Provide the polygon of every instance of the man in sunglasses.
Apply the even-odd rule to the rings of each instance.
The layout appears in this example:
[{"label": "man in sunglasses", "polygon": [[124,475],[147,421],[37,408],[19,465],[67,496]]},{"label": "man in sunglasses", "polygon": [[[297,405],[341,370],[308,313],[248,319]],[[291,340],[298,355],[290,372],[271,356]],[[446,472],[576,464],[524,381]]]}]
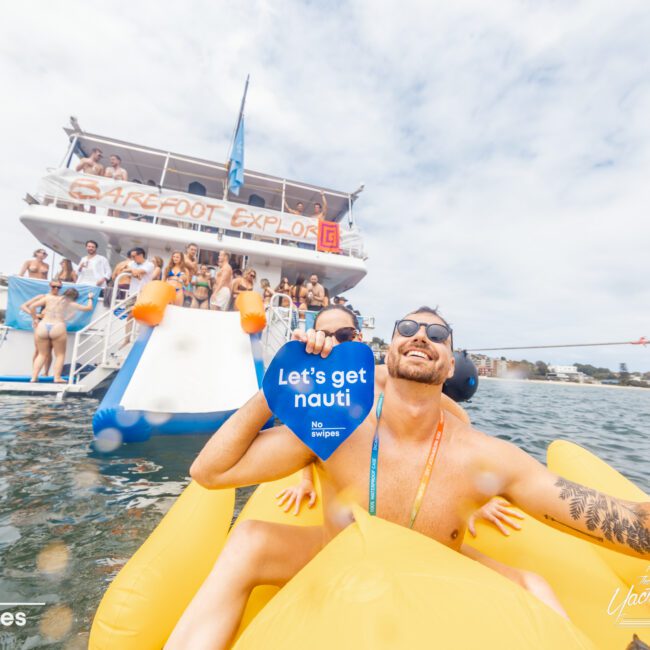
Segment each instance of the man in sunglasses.
[{"label": "man in sunglasses", "polygon": [[[618,499],[558,477],[516,446],[478,431],[442,409],[442,384],[455,371],[450,326],[435,311],[427,307],[415,310],[396,323],[387,356],[387,375],[382,391],[375,396],[376,407],[350,437],[324,463],[285,426],[259,431],[272,415],[261,390],[233,415],[208,442],[191,467],[191,476],[207,489],[252,485],[287,476],[313,462],[318,468],[322,486],[324,526],[300,527],[248,520],[235,527],[211,572],[177,624],[165,648],[229,647],[251,590],[259,584],[284,585],[348,522],[336,497],[343,492],[357,495],[357,501],[372,514],[414,529],[458,551],[474,556],[462,545],[468,519],[475,510],[495,496],[503,496],[544,523],[597,544],[636,557],[650,558],[650,503],[637,503]],[[511,568],[480,555],[479,560],[530,590],[560,613],[564,612],[547,583],[532,573]],[[319,329],[306,346],[306,351],[326,357],[334,343],[324,332],[337,333],[318,320]],[[615,517],[620,535],[613,535],[602,518],[595,525],[584,516],[591,509],[606,510],[607,520]],[[574,497],[579,497],[584,508],[574,508]]]}]

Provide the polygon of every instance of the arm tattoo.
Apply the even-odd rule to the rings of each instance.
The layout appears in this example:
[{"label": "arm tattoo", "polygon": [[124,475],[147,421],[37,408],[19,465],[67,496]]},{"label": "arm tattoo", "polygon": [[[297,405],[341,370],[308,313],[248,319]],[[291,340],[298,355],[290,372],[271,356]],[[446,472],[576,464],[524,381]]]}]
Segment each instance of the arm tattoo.
[{"label": "arm tattoo", "polygon": [[635,504],[610,497],[595,490],[559,477],[554,485],[560,488],[559,498],[569,502],[570,515],[573,520],[580,520],[584,515],[586,528],[590,531],[600,531],[604,538],[613,543],[625,544],[635,551],[640,554],[650,553],[650,529],[648,525],[648,513],[644,511],[640,504]]}]

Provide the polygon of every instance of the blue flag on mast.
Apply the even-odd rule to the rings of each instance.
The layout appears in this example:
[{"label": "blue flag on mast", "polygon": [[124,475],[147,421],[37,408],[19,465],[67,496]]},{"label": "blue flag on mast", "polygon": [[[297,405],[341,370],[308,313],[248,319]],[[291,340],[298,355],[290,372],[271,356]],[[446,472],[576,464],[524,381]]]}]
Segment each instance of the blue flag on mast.
[{"label": "blue flag on mast", "polygon": [[228,181],[229,191],[238,196],[240,187],[244,185],[244,118],[243,114],[239,123],[235,137],[229,162]]}]

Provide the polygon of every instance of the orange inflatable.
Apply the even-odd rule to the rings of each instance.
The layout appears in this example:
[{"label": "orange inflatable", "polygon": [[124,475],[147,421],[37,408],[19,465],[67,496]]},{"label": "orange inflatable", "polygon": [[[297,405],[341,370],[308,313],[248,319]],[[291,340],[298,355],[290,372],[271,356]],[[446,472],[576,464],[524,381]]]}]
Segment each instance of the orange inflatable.
[{"label": "orange inflatable", "polygon": [[246,333],[251,334],[257,333],[262,331],[266,325],[265,309],[262,298],[259,293],[252,291],[244,291],[239,294],[235,302],[236,309],[240,312],[241,324],[242,328]]},{"label": "orange inflatable", "polygon": [[143,286],[139,293],[137,300],[133,308],[133,317],[139,322],[151,326],[156,326],[161,322],[167,305],[174,301],[175,295],[175,291],[174,286],[159,280],[149,282]]}]

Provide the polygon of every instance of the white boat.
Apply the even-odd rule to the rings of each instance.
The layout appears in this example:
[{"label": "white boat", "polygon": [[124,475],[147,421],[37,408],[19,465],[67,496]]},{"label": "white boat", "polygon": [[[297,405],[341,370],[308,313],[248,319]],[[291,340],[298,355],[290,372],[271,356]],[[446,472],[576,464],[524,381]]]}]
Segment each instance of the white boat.
[{"label": "white boat", "polygon": [[[84,132],[76,120],[71,120],[73,127],[64,129],[69,139],[61,166],[47,170],[34,190],[28,193],[19,221],[45,246],[56,253],[51,263],[51,273],[57,269],[60,255],[76,264],[85,253],[86,240],[99,242],[98,252],[106,256],[113,267],[124,258],[128,250],[139,245],[146,250],[149,258],[160,256],[166,262],[173,250],[184,250],[191,242],[199,247],[199,261],[215,268],[220,250],[230,251],[233,268],[255,267],[257,274],[255,290],[263,277],[275,288],[285,275],[293,285],[298,275],[306,278],[315,273],[332,298],[357,285],[366,275],[365,255],[362,236],[354,221],[354,204],[362,188],[355,192],[340,191],[247,170],[238,197],[227,191],[228,170],[225,164]],[[28,383],[34,346],[32,329],[19,329],[6,323],[0,327],[0,392],[54,393],[58,396],[92,394],[108,386],[127,357],[138,331],[126,319],[133,301],[120,301],[115,292],[96,306],[91,322],[77,332],[69,333],[66,363],[67,384]],[[296,310],[283,308],[278,294],[267,310],[267,327],[261,338],[266,359],[286,340],[297,317]],[[339,238],[339,252],[328,252],[317,246],[318,218],[288,213],[284,205],[323,203],[322,196],[327,204],[326,225],[334,229]],[[130,181],[124,182],[74,171],[79,159],[88,156],[95,147],[102,150],[105,163],[112,154],[118,155]],[[16,278],[6,277],[0,283],[0,309],[4,308]],[[367,335],[373,326],[372,319],[362,320]]]}]

